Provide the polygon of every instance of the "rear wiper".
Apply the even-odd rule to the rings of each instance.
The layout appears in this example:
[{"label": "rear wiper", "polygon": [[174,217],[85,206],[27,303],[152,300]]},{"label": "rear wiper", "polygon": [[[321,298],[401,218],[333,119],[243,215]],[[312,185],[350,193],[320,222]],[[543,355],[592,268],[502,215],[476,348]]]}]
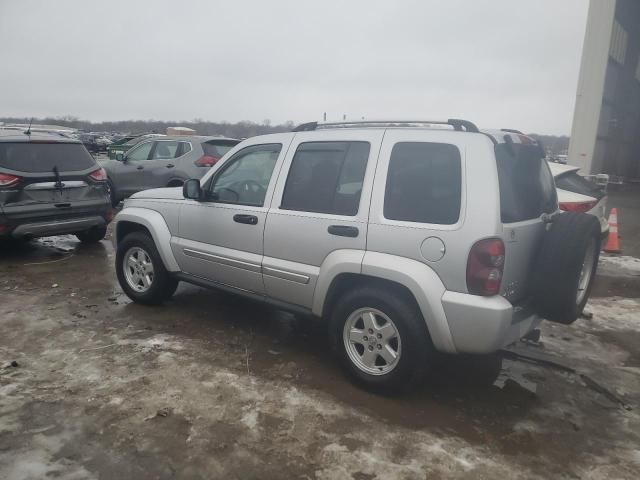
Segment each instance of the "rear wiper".
[{"label": "rear wiper", "polygon": [[53,171],[55,178],[55,188],[56,188],[62,193],[64,187],[64,183],[62,183],[59,171],[57,165],[54,165],[53,170]]}]

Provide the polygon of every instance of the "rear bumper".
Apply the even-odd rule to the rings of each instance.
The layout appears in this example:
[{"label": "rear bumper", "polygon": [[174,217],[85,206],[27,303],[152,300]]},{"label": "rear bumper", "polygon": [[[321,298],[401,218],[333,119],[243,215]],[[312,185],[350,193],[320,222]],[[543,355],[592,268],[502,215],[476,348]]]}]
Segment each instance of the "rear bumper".
[{"label": "rear bumper", "polygon": [[80,232],[94,227],[105,226],[112,217],[112,209],[110,203],[105,199],[75,202],[69,207],[59,208],[52,204],[32,204],[4,206],[0,207],[0,225],[2,225],[2,235],[15,238],[36,237]]},{"label": "rear bumper", "polygon": [[10,233],[10,237],[18,239],[32,237],[37,237],[75,233],[88,230],[95,227],[104,227],[107,223],[103,217],[97,216],[59,220],[51,220],[40,222],[26,223],[16,226]]},{"label": "rear bumper", "polygon": [[482,354],[495,352],[505,346],[519,340],[538,325],[543,319],[527,307],[513,305],[502,296],[485,297],[454,292],[446,291],[442,298],[442,304],[457,353],[465,353]]}]

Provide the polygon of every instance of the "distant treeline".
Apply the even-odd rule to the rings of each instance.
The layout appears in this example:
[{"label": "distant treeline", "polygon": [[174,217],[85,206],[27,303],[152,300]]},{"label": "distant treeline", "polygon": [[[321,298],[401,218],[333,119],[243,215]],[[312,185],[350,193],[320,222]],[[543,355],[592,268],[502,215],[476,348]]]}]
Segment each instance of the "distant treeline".
[{"label": "distant treeline", "polygon": [[[264,120],[261,124],[249,121],[243,121],[236,123],[223,122],[219,123],[197,119],[190,121],[177,121],[135,120],[104,122],[93,122],[82,120],[72,116],[51,118],[34,118],[32,123],[64,126],[89,131],[99,132],[138,133],[165,133],[167,128],[173,126],[182,126],[194,129],[199,135],[222,135],[233,138],[246,138],[262,134],[275,133],[289,131],[295,126],[293,122],[272,126],[270,120]],[[535,138],[541,140],[544,147],[553,154],[565,154],[569,147],[569,137],[531,134]],[[30,118],[0,118],[0,122],[11,123],[29,123]]]},{"label": "distant treeline", "polygon": [[[132,120],[103,122],[94,122],[83,120],[70,116],[48,118],[33,118],[33,124],[55,125],[96,132],[112,132],[136,134],[141,133],[165,133],[167,127],[180,126],[191,128],[201,135],[222,135],[234,138],[245,138],[263,134],[290,131],[294,126],[293,122],[289,122],[279,125],[271,125],[270,121],[266,120],[261,123],[256,123],[249,121],[243,121],[236,123],[223,122],[219,123],[201,120],[183,121]],[[11,123],[29,123],[31,118],[0,118],[0,122]]]}]

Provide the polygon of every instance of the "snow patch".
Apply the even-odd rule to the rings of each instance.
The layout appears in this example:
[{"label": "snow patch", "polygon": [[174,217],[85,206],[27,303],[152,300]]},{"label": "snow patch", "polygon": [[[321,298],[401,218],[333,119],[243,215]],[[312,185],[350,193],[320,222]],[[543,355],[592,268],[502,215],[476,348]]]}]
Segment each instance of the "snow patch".
[{"label": "snow patch", "polygon": [[602,275],[617,276],[640,276],[640,259],[629,256],[615,256],[601,255],[598,268],[598,273]]},{"label": "snow patch", "polygon": [[598,330],[627,330],[640,331],[640,300],[620,297],[610,297],[608,298],[595,298],[590,300],[587,309],[593,313],[593,318],[589,321],[585,321],[585,325],[589,325]]}]

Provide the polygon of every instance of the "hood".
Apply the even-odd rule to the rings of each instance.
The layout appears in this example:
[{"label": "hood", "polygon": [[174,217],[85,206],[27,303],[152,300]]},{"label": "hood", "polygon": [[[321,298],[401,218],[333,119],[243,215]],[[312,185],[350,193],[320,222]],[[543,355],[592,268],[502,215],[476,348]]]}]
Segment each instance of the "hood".
[{"label": "hood", "polygon": [[158,188],[140,191],[132,195],[130,198],[135,199],[169,199],[180,200],[184,199],[182,187],[173,187],[169,188]]}]

